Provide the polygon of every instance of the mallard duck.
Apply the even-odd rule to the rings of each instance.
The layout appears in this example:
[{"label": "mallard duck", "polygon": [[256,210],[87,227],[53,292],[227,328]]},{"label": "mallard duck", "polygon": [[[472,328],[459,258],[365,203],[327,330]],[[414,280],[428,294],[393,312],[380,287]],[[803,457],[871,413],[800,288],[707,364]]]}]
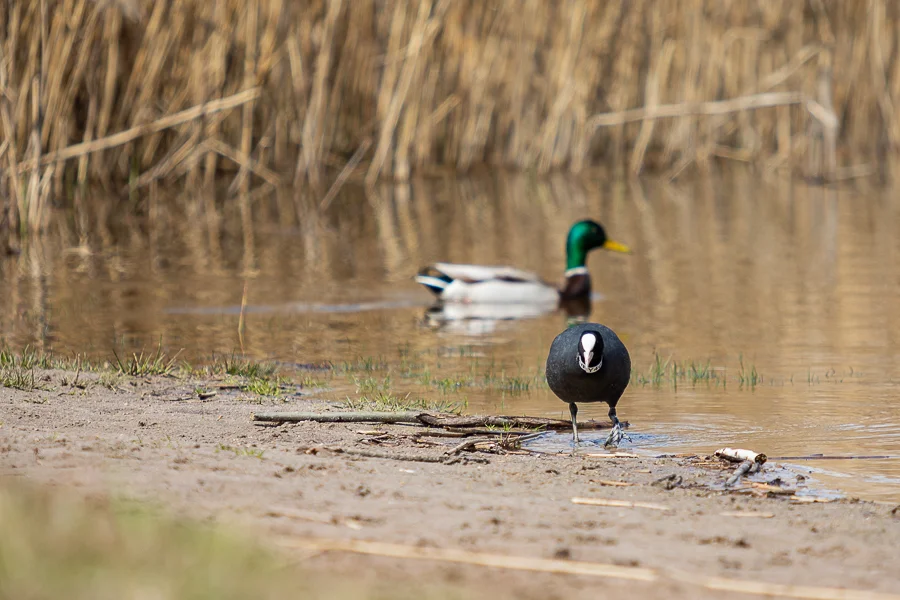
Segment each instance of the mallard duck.
[{"label": "mallard duck", "polygon": [[560,399],[569,404],[575,445],[579,442],[576,417],[578,402],[606,402],[609,406],[608,416],[614,424],[604,446],[617,445],[626,436],[617,417],[616,405],[629,383],[631,371],[631,363],[628,351],[616,334],[606,326],[596,323],[583,323],[568,328],[559,334],[552,342],[546,362],[546,377],[549,387]]},{"label": "mallard duck", "polygon": [[602,226],[593,220],[583,220],[575,223],[570,229],[566,244],[567,265],[564,284],[560,290],[543,281],[537,274],[507,266],[487,266],[466,264],[436,263],[422,268],[414,279],[424,285],[442,301],[449,302],[508,304],[524,303],[533,304],[551,304],[580,299],[589,299],[591,290],[590,276],[585,264],[588,252],[596,248],[626,253],[630,252],[629,247],[608,238]]}]

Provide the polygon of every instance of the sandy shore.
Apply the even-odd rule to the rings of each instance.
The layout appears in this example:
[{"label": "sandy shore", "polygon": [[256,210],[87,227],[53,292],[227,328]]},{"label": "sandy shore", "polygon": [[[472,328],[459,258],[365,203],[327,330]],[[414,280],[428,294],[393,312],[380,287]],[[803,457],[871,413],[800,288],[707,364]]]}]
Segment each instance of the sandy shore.
[{"label": "sandy shore", "polygon": [[[165,377],[121,379],[112,389],[97,384],[97,374],[81,374],[78,387],[71,385],[72,373],[39,372],[42,390],[0,389],[0,474],[93,492],[123,494],[160,503],[172,512],[237,524],[313,569],[351,575],[357,580],[431,581],[459,592],[459,597],[596,598],[599,590],[643,598],[745,597],[739,588],[758,596],[767,584],[839,588],[900,594],[896,544],[900,536],[900,511],[893,506],[853,500],[805,504],[753,483],[801,490],[805,482],[789,480],[772,463],[737,490],[722,490],[721,484],[733,469],[703,457],[609,459],[573,454],[554,455],[486,450],[461,452],[455,464],[414,460],[440,460],[460,439],[414,436],[420,429],[403,425],[303,423],[264,428],[252,422],[253,412],[285,410],[336,411],[336,406],[305,392],[273,402],[231,387],[201,401],[196,389],[213,389],[221,383]],[[572,503],[574,497],[652,504],[656,507],[591,506]],[[782,588],[770,589],[797,597],[823,597],[819,591]],[[404,458],[377,458],[332,451],[328,447]],[[511,568],[485,567],[468,563],[502,560]],[[356,540],[381,544],[361,546],[346,552]],[[596,569],[583,563],[613,565]]]}]

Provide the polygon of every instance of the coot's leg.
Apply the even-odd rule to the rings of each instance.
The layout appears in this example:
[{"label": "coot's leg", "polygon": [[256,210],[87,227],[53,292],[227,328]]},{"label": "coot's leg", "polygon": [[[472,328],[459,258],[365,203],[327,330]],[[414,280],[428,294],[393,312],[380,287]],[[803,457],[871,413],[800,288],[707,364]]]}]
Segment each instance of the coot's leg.
[{"label": "coot's leg", "polygon": [[576,418],[578,409],[575,403],[569,403],[569,406],[573,431],[573,436],[574,442],[576,445],[579,441],[577,426]]}]

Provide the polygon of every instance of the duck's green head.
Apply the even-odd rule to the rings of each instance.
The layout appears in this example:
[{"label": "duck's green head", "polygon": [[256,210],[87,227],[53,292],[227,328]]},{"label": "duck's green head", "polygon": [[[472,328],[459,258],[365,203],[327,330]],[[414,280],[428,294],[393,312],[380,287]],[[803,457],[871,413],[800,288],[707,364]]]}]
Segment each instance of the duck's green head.
[{"label": "duck's green head", "polygon": [[604,229],[600,224],[592,220],[583,220],[575,223],[571,228],[568,235],[566,244],[567,262],[567,270],[585,266],[587,253],[596,248],[602,248],[616,252],[629,253],[630,249],[624,245],[608,238]]}]

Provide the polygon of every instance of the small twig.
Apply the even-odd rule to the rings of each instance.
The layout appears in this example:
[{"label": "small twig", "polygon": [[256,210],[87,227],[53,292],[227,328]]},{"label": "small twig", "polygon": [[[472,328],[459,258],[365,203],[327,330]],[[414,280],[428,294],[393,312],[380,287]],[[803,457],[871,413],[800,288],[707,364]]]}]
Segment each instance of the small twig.
[{"label": "small twig", "polygon": [[719,513],[722,516],[740,518],[772,518],[775,516],[774,513],[765,512],[745,511],[727,511]]},{"label": "small twig", "polygon": [[636,485],[634,483],[617,481],[605,480],[593,480],[590,482],[606,486],[624,487]]},{"label": "small twig", "polygon": [[446,451],[445,454],[452,455],[456,455],[474,446],[479,443],[490,442],[495,441],[491,438],[487,437],[482,437],[480,438],[475,438],[469,439]]},{"label": "small twig", "polygon": [[424,431],[420,431],[410,434],[414,437],[431,437],[454,438],[460,438],[470,434],[469,430],[461,432],[455,431],[429,430]]},{"label": "small twig", "polygon": [[583,505],[613,507],[630,508],[644,508],[661,511],[668,511],[673,510],[669,507],[659,504],[644,502],[636,502],[607,499],[575,497],[571,499],[571,503]]}]

